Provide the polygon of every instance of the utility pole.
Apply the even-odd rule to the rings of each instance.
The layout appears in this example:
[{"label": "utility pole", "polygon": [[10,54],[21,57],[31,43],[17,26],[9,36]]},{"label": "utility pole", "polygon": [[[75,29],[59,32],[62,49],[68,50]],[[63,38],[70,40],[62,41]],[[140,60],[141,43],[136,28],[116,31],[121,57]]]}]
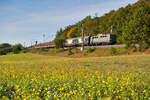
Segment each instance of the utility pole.
[{"label": "utility pole", "polygon": [[82,36],[82,44],[81,51],[85,50],[84,49],[84,25],[82,23],[82,30],[81,28]]},{"label": "utility pole", "polygon": [[111,26],[111,31],[110,31],[112,35],[113,33],[113,26]]},{"label": "utility pole", "polygon": [[27,42],[24,42],[24,48],[26,48],[25,45],[26,47],[25,43]]},{"label": "utility pole", "polygon": [[38,41],[35,41],[35,45],[39,44],[38,43]]},{"label": "utility pole", "polygon": [[51,42],[53,40],[54,34],[52,34],[51,37]]},{"label": "utility pole", "polygon": [[43,42],[45,42],[45,34],[43,34]]},{"label": "utility pole", "polygon": [[98,16],[98,13],[95,13],[95,18],[99,17]]},{"label": "utility pole", "polygon": [[31,44],[31,48],[32,46],[32,40],[30,42]]}]

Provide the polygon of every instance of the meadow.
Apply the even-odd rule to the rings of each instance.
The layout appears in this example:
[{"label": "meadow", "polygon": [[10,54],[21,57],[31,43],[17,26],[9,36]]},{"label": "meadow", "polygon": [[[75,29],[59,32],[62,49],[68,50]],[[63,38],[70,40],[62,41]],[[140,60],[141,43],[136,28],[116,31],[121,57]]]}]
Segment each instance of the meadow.
[{"label": "meadow", "polygon": [[39,55],[27,53],[28,54],[24,54],[0,56],[0,99],[7,100],[21,100],[19,99],[26,100],[44,100],[42,99],[49,100],[90,100],[150,100],[150,55],[115,56],[105,57],[98,57],[76,58],[59,57],[45,56]]}]

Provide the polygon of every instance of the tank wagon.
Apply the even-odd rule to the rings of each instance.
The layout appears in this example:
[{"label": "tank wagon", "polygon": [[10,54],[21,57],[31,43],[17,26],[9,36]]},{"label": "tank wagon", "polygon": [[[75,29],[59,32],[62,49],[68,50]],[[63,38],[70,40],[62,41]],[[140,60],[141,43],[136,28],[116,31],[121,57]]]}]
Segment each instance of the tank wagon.
[{"label": "tank wagon", "polygon": [[[88,46],[95,45],[99,45],[112,44],[116,43],[116,36],[113,34],[99,34],[96,36],[88,36],[84,37],[84,45]],[[69,47],[70,46],[81,46],[83,42],[82,37],[77,37],[79,38],[75,38],[67,39],[65,43],[65,46]]]}]

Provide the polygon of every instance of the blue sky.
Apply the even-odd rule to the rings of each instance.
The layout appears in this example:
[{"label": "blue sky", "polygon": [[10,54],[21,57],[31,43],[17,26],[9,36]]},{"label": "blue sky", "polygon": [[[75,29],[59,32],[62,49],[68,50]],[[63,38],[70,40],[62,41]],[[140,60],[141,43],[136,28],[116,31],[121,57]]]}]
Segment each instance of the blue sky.
[{"label": "blue sky", "polygon": [[121,7],[124,7],[130,3],[131,5],[139,0],[0,0],[0,43],[4,43],[5,42],[13,44],[18,43],[22,43],[26,42],[26,46],[31,44],[31,42],[38,40],[39,42],[43,42],[43,34],[45,34],[45,41],[49,41],[53,39],[56,32],[58,30],[62,27],[63,28],[68,25],[73,24],[81,20],[88,15],[94,16],[96,12],[99,16],[101,16],[105,13],[109,12],[111,10],[115,10]]}]

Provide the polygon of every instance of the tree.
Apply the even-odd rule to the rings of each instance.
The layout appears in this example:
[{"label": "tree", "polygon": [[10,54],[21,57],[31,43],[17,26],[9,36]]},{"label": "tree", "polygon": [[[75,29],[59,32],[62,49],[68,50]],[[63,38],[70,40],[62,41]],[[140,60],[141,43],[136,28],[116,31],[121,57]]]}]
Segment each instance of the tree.
[{"label": "tree", "polygon": [[0,49],[0,55],[6,55],[7,54],[5,50],[4,49]]},{"label": "tree", "polygon": [[85,24],[84,25],[84,29],[85,35],[90,36],[96,35],[99,34],[99,18],[97,17],[93,18],[95,19],[91,19],[87,20]]},{"label": "tree", "polygon": [[2,48],[5,49],[3,48],[7,48],[11,47],[11,45],[7,43],[4,43],[0,44],[0,49]]},{"label": "tree", "polygon": [[128,24],[126,24],[123,37],[124,41],[127,46],[132,46],[130,47],[134,46],[134,48],[136,44],[139,44],[141,50],[142,49],[143,49],[147,47],[149,42],[150,34],[150,7],[143,2],[138,5],[139,6],[137,10],[134,14],[132,20],[130,20]]},{"label": "tree", "polygon": [[12,49],[11,45],[7,43],[2,43],[4,44],[0,44],[0,55],[5,55],[10,52],[12,51]]},{"label": "tree", "polygon": [[12,48],[13,53],[16,54],[20,53],[23,49],[23,46],[20,44],[15,44],[17,45],[13,45]]},{"label": "tree", "polygon": [[67,34],[67,38],[71,38],[71,36],[73,32],[76,28],[74,27],[70,29]]},{"label": "tree", "polygon": [[[100,33],[105,34],[109,34],[111,29],[111,26],[113,26],[113,32],[117,37],[117,43],[124,43],[124,34],[122,34],[127,32],[129,27],[132,29],[132,24],[133,23],[133,25],[136,21],[135,20],[137,20],[136,17],[137,16],[139,16],[138,19],[142,18],[140,19],[143,20],[143,19],[147,20],[143,22],[148,22],[147,18],[149,13],[145,13],[145,12],[149,12],[148,6],[150,5],[150,0],[139,0],[138,2],[132,5],[129,5],[123,8],[121,8],[117,10],[113,10],[103,16],[99,17],[97,17],[97,16],[93,18],[90,16],[85,17],[84,19],[80,21],[73,25],[70,25],[64,28],[63,31],[61,28],[58,32],[56,36],[56,38],[69,38],[78,37],[82,36],[81,31],[82,25],[84,25],[84,30],[85,36],[94,35],[96,35]],[[144,2],[145,4],[143,5],[147,6],[145,10],[145,7],[143,10],[144,12],[142,12],[142,6]],[[147,45],[147,42],[144,42],[140,44],[142,44],[146,43]],[[130,26],[128,26],[130,22],[131,24]],[[139,24],[140,25],[142,23],[139,23]],[[131,41],[135,42],[134,40]],[[142,16],[143,13],[144,16]],[[134,22],[132,22],[133,20],[134,20]],[[135,24],[136,28],[138,25],[136,26]],[[133,34],[135,33],[130,33]],[[139,11],[139,15],[138,13]],[[147,8],[147,11],[146,10]],[[140,14],[141,13],[141,16]]]},{"label": "tree", "polygon": [[64,47],[65,39],[63,38],[56,38],[54,41],[54,42],[56,46],[56,48],[63,48]]}]

